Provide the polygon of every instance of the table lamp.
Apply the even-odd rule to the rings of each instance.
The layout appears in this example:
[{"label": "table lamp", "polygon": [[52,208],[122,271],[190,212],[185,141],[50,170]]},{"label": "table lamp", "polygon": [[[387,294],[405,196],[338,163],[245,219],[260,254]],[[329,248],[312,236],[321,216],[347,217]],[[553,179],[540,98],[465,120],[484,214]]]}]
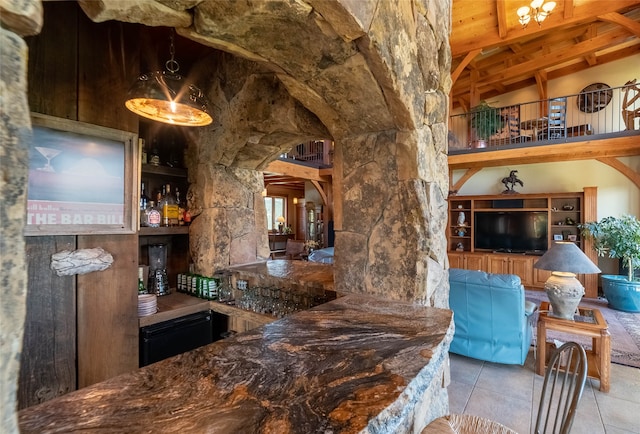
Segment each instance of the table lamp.
[{"label": "table lamp", "polygon": [[278,216],[276,220],[278,223],[278,227],[279,233],[283,233],[283,227],[285,220],[286,219],[282,216]]},{"label": "table lamp", "polygon": [[552,315],[559,318],[573,320],[578,305],[584,293],[584,287],[576,278],[576,274],[591,274],[602,272],[584,253],[577,245],[572,242],[559,241],[553,243],[552,247],[534,264],[534,268],[551,271],[553,273],[545,283],[544,287],[553,310]]}]

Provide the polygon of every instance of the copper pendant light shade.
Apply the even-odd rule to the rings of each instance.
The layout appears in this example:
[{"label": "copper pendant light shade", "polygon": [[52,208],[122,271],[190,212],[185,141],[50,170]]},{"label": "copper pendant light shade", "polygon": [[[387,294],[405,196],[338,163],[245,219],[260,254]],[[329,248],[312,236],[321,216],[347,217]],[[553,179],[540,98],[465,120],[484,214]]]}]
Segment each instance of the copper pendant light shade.
[{"label": "copper pendant light shade", "polygon": [[213,120],[209,112],[209,104],[205,95],[196,85],[186,83],[183,77],[177,73],[179,65],[174,59],[173,33],[171,39],[171,59],[166,62],[166,70],[141,74],[128,92],[128,99],[124,104],[129,110],[143,117],[156,121],[179,126],[205,126],[210,124]]}]

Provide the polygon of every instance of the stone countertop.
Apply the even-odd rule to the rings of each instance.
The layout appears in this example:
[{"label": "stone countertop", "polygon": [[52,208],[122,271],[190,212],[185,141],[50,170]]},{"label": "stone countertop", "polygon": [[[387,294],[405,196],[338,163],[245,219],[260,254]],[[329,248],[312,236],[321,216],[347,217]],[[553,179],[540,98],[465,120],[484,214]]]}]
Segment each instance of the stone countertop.
[{"label": "stone countertop", "polygon": [[268,280],[293,284],[300,287],[308,286],[328,290],[334,290],[333,267],[331,264],[327,264],[296,260],[282,260],[278,259],[267,261],[230,267],[229,269],[241,277],[251,276],[257,279]]},{"label": "stone countertop", "polygon": [[170,432],[255,433],[313,433],[402,432],[421,427],[409,427],[428,405],[417,403],[429,386],[441,388],[448,347],[453,335],[452,311],[385,300],[365,295],[349,295],[309,310],[298,313],[258,328],[62,396],[18,412],[21,433],[107,432],[112,433]]}]

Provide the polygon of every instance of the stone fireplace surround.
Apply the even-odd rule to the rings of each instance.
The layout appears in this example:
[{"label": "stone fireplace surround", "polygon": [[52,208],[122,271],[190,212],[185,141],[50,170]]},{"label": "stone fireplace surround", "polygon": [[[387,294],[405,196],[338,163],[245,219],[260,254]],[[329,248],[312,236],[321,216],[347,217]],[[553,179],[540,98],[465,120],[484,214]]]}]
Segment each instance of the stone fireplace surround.
[{"label": "stone fireplace surround", "polygon": [[[218,123],[197,133],[189,166],[193,188],[189,195],[200,215],[192,230],[192,253],[198,266],[232,265],[268,257],[268,247],[261,204],[259,171],[287,147],[310,137],[329,136],[336,142],[334,173],[336,221],[336,244],[335,287],[341,293],[357,293],[437,307],[447,307],[446,246],[445,238],[447,177],[446,142],[450,57],[448,38],[450,27],[450,2],[446,0],[385,1],[286,1],[244,3],[167,0],[163,1],[78,2],[89,17],[96,22],[113,19],[153,26],[174,26],[179,34],[227,53],[208,79],[207,93],[216,105]],[[26,279],[22,229],[24,224],[27,148],[30,132],[29,110],[26,100],[26,45],[20,37],[40,32],[42,17],[41,3],[5,0],[0,4],[2,20],[3,152],[3,244],[3,281],[7,283],[2,305],[7,314],[1,316],[3,389],[14,392],[23,329]],[[13,422],[14,393],[3,393],[3,420]],[[227,69],[235,63],[245,65],[243,75]],[[227,199],[229,190],[234,194],[233,206]],[[6,260],[6,251],[17,253]]]}]

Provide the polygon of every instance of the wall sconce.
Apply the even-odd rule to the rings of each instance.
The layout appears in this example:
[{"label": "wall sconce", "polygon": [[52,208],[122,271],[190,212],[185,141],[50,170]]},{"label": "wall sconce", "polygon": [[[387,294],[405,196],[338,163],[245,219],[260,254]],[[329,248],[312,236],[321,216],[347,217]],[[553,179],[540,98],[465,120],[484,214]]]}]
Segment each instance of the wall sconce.
[{"label": "wall sconce", "polygon": [[293,204],[296,205],[298,204],[298,199],[299,198],[295,197],[293,199]]},{"label": "wall sconce", "polygon": [[262,197],[266,197],[267,195],[267,188],[265,187],[262,191],[261,193]]},{"label": "wall sconce", "polygon": [[544,0],[533,0],[530,4],[530,6],[522,6],[516,11],[519,18],[519,21],[523,27],[524,30],[532,19],[540,25],[552,11],[556,7],[556,2],[552,1],[544,3]]},{"label": "wall sconce", "polygon": [[205,126],[210,124],[213,120],[209,113],[208,101],[203,92],[195,85],[185,83],[184,78],[178,74],[179,64],[174,58],[175,51],[173,33],[170,35],[170,50],[171,58],[165,62],[166,71],[158,71],[141,74],[128,92],[129,99],[125,102],[125,106],[131,111],[139,115],[152,120],[169,124],[183,126]]}]

